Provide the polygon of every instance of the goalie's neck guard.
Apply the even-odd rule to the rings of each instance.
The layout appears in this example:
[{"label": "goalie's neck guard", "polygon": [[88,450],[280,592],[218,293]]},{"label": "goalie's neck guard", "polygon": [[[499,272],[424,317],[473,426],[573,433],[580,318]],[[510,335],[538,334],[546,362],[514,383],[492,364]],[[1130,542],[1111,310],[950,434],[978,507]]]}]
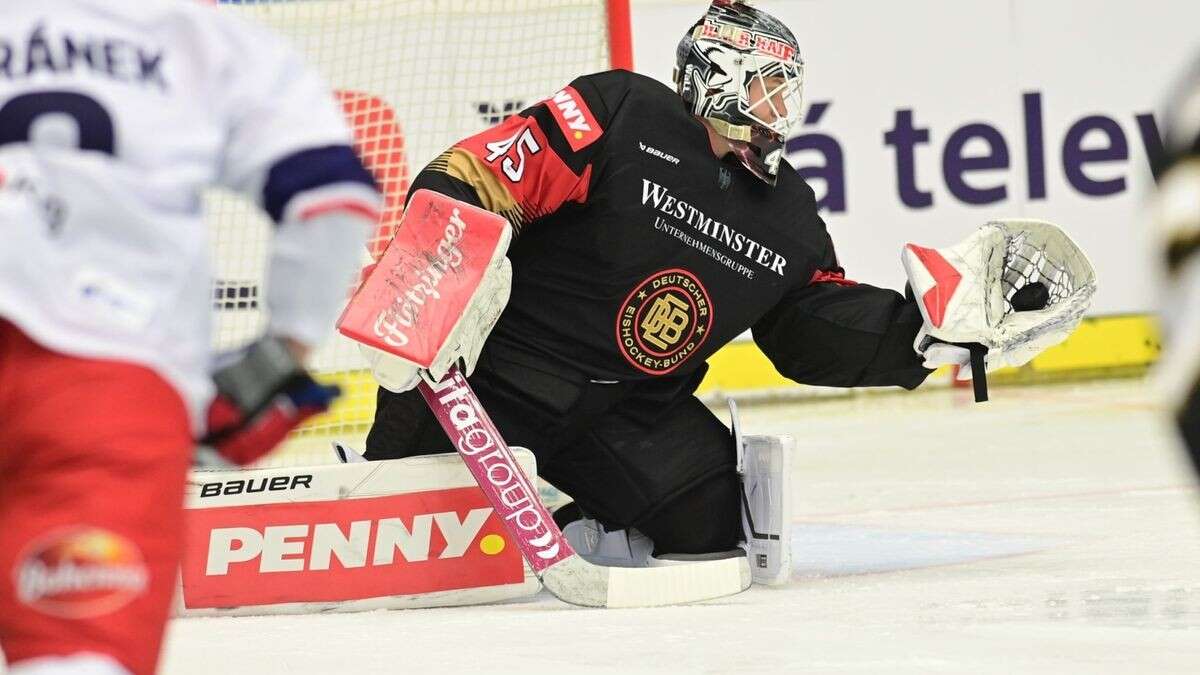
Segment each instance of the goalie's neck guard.
[{"label": "goalie's neck guard", "polygon": [[716,133],[729,141],[730,150],[743,166],[757,177],[771,185],[775,185],[778,175],[778,168],[784,149],[784,137],[780,134],[774,134],[757,126],[744,126],[732,125],[722,120],[709,117],[705,119]]}]

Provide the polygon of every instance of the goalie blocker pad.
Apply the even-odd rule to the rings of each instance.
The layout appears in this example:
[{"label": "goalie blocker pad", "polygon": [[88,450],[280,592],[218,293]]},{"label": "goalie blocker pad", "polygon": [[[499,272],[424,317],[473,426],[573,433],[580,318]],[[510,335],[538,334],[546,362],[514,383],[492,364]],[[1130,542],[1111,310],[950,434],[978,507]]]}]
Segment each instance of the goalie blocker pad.
[{"label": "goalie blocker pad", "polygon": [[[354,611],[481,604],[534,595],[540,587],[490,504],[456,453],[381,461],[252,470],[192,471],[186,491],[185,546],[174,610],[175,616],[220,616]],[[529,450],[515,449],[517,463],[528,476],[536,476],[536,460]]]},{"label": "goalie blocker pad", "polygon": [[366,271],[365,278],[348,303],[337,325],[342,334],[369,347],[404,359],[422,368],[430,368],[444,345],[452,338],[486,272],[499,256],[504,256],[511,238],[511,228],[502,216],[423,188],[413,193],[394,238],[376,265]]}]

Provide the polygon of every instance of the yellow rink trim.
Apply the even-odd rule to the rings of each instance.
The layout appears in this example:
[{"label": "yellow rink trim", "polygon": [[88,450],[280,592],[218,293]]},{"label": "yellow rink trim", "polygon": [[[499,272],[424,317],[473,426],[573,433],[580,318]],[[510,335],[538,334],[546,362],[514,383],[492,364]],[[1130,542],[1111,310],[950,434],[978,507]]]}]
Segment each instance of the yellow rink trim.
[{"label": "yellow rink trim", "polygon": [[1159,335],[1155,319],[1145,315],[1115,315],[1085,319],[1075,333],[1062,344],[1048,349],[1033,360],[1028,366],[1037,371],[1068,371],[1082,369],[1121,368],[1133,366],[1147,366],[1156,361],[1161,350]]},{"label": "yellow rink trim", "polygon": [[[1067,341],[1047,350],[1021,368],[1004,369],[989,375],[990,380],[1002,383],[1008,381],[1047,381],[1140,371],[1152,364],[1160,353],[1160,343],[1155,321],[1149,315],[1113,315],[1087,318]],[[725,346],[709,360],[710,370],[698,389],[700,393],[715,391],[731,392],[802,387],[779,375],[752,341],[736,341]],[[367,370],[320,374],[318,379],[326,383],[335,383],[342,387],[343,395],[329,413],[316,417],[295,433],[302,435],[332,435],[362,433],[368,428],[374,414],[376,385]]]}]

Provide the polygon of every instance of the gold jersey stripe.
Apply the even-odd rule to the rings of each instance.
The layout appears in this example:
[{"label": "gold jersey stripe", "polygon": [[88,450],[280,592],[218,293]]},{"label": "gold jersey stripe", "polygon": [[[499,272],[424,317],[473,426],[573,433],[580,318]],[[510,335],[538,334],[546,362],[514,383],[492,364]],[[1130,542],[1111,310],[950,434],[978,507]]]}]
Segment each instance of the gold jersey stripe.
[{"label": "gold jersey stripe", "polygon": [[461,148],[455,147],[446,151],[430,164],[429,168],[443,172],[471,186],[476,192],[484,208],[505,217],[518,233],[527,221],[526,215],[509,190],[488,168],[479,157]]}]

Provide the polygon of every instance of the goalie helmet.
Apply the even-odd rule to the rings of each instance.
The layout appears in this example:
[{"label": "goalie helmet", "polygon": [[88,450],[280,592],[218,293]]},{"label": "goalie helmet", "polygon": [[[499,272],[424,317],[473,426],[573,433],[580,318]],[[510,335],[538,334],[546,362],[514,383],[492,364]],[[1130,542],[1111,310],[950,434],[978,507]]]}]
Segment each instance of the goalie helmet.
[{"label": "goalie helmet", "polygon": [[736,156],[754,174],[771,185],[775,183],[786,133],[799,118],[803,77],[803,64],[796,39],[789,29],[777,19],[745,3],[732,0],[714,0],[706,13],[683,38],[678,46],[673,77],[678,92],[693,113],[708,120],[717,133],[730,140]]}]

